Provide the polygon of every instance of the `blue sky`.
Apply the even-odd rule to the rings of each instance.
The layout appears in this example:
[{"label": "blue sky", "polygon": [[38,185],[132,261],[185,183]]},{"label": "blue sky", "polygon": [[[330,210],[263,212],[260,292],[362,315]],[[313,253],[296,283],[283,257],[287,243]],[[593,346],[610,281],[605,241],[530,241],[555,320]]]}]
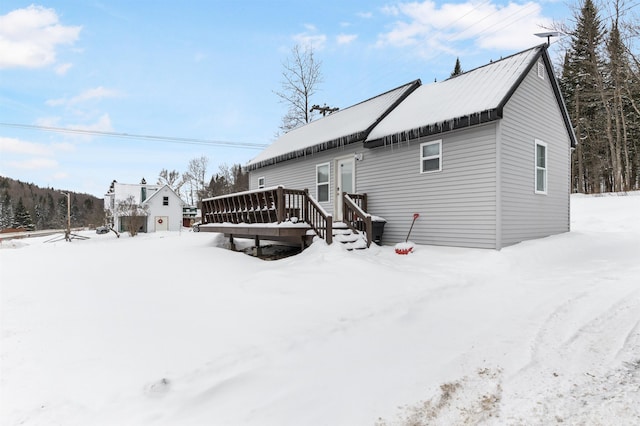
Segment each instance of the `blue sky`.
[{"label": "blue sky", "polygon": [[[280,89],[282,66],[294,45],[311,45],[322,65],[323,82],[312,102],[344,108],[418,78],[425,84],[449,77],[458,56],[465,71],[546,41],[533,35],[555,22],[571,24],[572,12],[564,2],[509,2],[492,0],[459,2],[407,2],[388,0],[354,1],[301,1],[277,0],[263,1],[55,0],[38,3],[8,0],[0,4],[0,175],[44,186],[89,193],[101,197],[113,179],[123,183],[154,182],[163,168],[185,172],[190,159],[202,156],[209,158],[209,175],[218,171],[219,164],[243,164],[259,153],[261,149],[215,144],[194,144],[44,131],[47,127],[261,145],[272,143],[286,109],[273,92]],[[560,53],[558,45],[552,45],[552,59]]]}]

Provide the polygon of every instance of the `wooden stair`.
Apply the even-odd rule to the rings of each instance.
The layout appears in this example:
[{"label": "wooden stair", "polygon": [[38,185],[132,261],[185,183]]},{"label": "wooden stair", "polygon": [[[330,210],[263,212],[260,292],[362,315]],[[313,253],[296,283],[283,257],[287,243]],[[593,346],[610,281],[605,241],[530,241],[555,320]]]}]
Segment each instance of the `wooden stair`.
[{"label": "wooden stair", "polygon": [[343,222],[335,222],[333,225],[333,240],[342,244],[348,250],[358,250],[367,248],[367,242],[364,234],[360,233],[355,233]]}]

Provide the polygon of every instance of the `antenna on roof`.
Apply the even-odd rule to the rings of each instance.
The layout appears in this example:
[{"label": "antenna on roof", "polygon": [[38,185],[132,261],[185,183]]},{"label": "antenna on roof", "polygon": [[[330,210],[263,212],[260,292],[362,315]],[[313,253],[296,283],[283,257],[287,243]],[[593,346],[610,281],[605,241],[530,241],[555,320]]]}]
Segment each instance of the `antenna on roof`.
[{"label": "antenna on roof", "polygon": [[550,44],[550,38],[553,37],[558,37],[563,33],[556,31],[552,31],[550,32],[536,33],[535,35],[542,38],[546,37],[547,39],[547,46],[551,45]]},{"label": "antenna on roof", "polygon": [[325,102],[324,107],[320,107],[318,104],[312,106],[309,112],[314,112],[312,111],[317,110],[322,113],[323,117],[328,113],[330,114],[334,112],[339,110],[339,108],[337,107],[328,107]]}]

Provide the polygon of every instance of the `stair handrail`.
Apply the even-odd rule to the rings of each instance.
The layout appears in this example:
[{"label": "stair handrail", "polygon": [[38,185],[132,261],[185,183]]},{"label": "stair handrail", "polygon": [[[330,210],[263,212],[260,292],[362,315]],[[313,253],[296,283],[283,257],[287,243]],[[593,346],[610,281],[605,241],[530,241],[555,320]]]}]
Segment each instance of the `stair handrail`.
[{"label": "stair handrail", "polygon": [[305,189],[305,200],[306,200],[304,212],[304,219],[314,230],[319,237],[324,239],[330,245],[333,241],[333,219],[332,214],[328,213],[309,193],[309,189]]},{"label": "stair handrail", "polygon": [[[372,219],[371,215],[361,208],[348,193],[344,192],[342,193],[343,200],[343,221],[350,229],[356,233],[364,231],[366,238],[367,247],[370,247],[372,240]],[[364,199],[366,204],[366,194],[364,194]],[[364,225],[364,229],[362,229],[362,224]]]}]

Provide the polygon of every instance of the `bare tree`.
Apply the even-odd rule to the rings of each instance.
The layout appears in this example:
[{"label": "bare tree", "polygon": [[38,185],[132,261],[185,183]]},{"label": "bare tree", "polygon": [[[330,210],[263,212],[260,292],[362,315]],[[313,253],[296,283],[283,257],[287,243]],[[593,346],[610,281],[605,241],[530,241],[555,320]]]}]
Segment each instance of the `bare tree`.
[{"label": "bare tree", "polygon": [[186,192],[187,197],[191,205],[195,205],[203,196],[206,185],[205,181],[207,172],[208,162],[208,157],[203,156],[190,160],[187,171],[183,175],[183,181],[188,185],[188,189]]},{"label": "bare tree", "polygon": [[117,206],[117,210],[126,230],[129,232],[130,236],[136,236],[139,231],[143,229],[147,214],[146,208],[144,208],[137,204],[134,196],[132,195],[123,200],[118,201]]},{"label": "bare tree", "polygon": [[169,171],[163,168],[159,174],[157,182],[158,185],[167,185],[173,190],[177,193],[179,193],[181,188],[185,181],[181,179],[181,174],[177,170]]},{"label": "bare tree", "polygon": [[281,131],[287,132],[311,121],[313,117],[313,113],[310,109],[311,105],[311,97],[316,93],[318,86],[322,81],[321,66],[321,61],[316,60],[312,46],[303,47],[296,45],[292,48],[291,55],[283,64],[281,87],[281,91],[274,92],[287,107],[288,111],[282,119],[282,123],[280,127]]}]

